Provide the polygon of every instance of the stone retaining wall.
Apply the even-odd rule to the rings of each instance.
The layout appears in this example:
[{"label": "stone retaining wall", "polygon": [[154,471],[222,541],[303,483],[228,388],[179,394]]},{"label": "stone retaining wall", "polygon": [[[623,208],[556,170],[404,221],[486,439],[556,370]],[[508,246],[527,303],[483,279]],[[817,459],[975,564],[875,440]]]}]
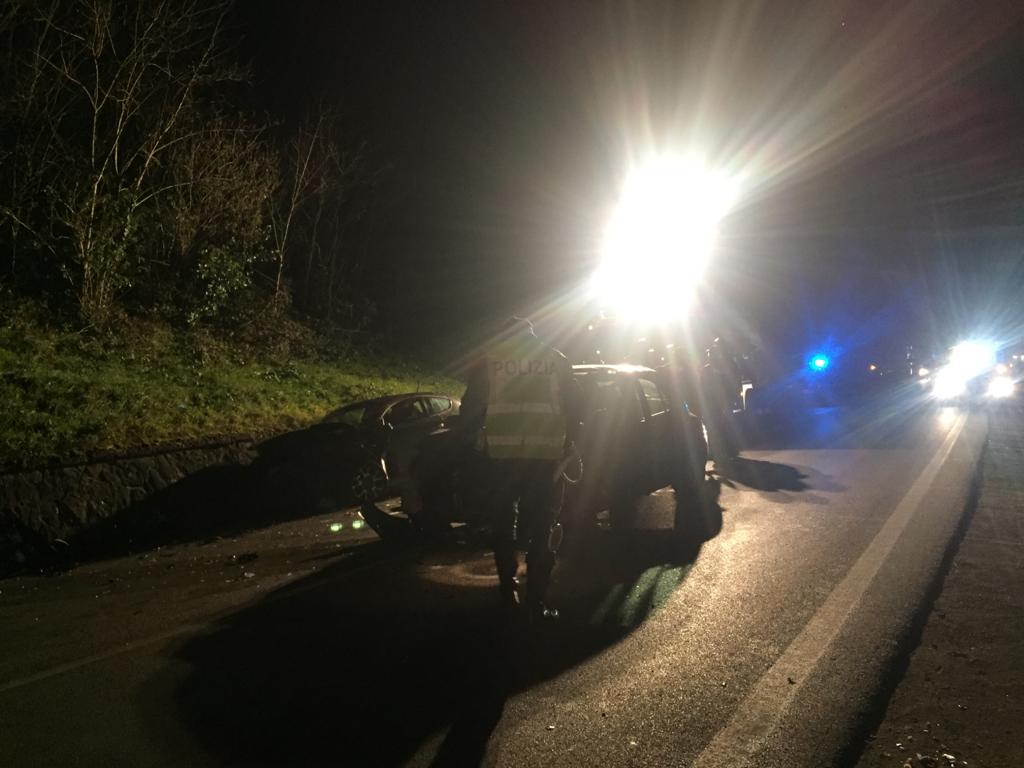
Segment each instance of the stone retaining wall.
[{"label": "stone retaining wall", "polygon": [[0,469],[0,575],[31,563],[41,553],[66,544],[106,519],[138,504],[148,497],[201,470],[214,466],[246,464],[252,460],[257,439],[250,435],[196,444],[148,449],[125,454],[27,469]]}]

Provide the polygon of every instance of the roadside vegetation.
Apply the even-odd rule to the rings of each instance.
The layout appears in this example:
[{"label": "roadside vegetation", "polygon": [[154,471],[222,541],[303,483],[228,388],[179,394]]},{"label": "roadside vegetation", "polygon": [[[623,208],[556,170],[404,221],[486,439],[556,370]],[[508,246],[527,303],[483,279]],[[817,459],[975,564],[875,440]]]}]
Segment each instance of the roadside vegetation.
[{"label": "roadside vegetation", "polygon": [[203,329],[174,329],[163,323],[138,320],[124,321],[107,334],[55,328],[25,310],[11,312],[10,306],[0,333],[0,464],[28,465],[53,457],[70,458],[106,450],[120,450],[234,434],[265,434],[306,425],[346,402],[404,391],[437,391],[458,396],[461,384],[415,366],[363,350],[329,343],[297,322],[278,322],[273,329],[251,328],[234,336],[214,335]]},{"label": "roadside vegetation", "polygon": [[0,459],[5,463],[234,433],[267,432],[304,424],[347,401],[395,391],[432,388],[450,392],[458,386],[372,351],[389,348],[375,333],[381,286],[388,286],[388,264],[373,247],[386,221],[381,203],[388,168],[365,142],[348,132],[337,111],[313,93],[304,117],[260,112],[246,64],[237,57],[239,42],[232,0],[13,0],[0,9],[0,362]]}]

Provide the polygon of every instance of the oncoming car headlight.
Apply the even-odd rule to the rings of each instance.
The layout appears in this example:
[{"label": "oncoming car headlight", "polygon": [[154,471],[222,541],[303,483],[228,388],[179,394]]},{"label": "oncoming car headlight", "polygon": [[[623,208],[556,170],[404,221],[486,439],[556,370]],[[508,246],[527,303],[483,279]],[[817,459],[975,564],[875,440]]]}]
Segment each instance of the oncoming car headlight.
[{"label": "oncoming car headlight", "polygon": [[938,399],[943,400],[956,398],[964,394],[967,389],[967,380],[962,376],[960,372],[952,368],[945,368],[936,374],[933,387],[933,395]]},{"label": "oncoming car headlight", "polygon": [[991,380],[986,394],[991,398],[997,399],[1009,397],[1013,395],[1015,389],[1013,380],[1006,376],[999,376]]}]

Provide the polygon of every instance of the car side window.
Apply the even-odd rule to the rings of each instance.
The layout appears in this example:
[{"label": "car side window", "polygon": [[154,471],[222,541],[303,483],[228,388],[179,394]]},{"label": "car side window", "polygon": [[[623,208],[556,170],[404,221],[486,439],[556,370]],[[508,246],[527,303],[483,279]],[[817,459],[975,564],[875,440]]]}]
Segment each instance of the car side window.
[{"label": "car side window", "polygon": [[586,413],[601,413],[615,410],[621,404],[622,394],[614,381],[610,380],[595,381],[586,389]]},{"label": "car side window", "polygon": [[427,415],[425,406],[421,398],[402,401],[393,405],[385,417],[385,421],[393,427],[399,427],[415,421]]},{"label": "car side window", "polygon": [[432,415],[438,415],[447,412],[451,407],[451,401],[449,398],[439,397],[431,397],[427,399],[428,403],[429,411]]},{"label": "car side window", "polygon": [[648,416],[652,417],[663,413],[667,411],[667,404],[663,394],[655,383],[647,379],[639,379],[640,386],[647,404],[647,410]]}]

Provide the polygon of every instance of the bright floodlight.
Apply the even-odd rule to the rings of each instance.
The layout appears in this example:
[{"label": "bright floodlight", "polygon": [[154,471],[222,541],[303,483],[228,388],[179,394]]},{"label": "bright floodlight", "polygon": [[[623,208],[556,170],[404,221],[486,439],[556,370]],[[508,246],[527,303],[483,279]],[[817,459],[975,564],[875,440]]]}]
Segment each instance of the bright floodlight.
[{"label": "bright floodlight", "polygon": [[602,262],[593,279],[591,289],[604,309],[630,320],[652,323],[666,322],[682,318],[687,310],[696,283],[702,275],[715,244],[718,224],[733,206],[737,193],[736,181],[727,175],[710,169],[697,159],[677,156],[662,156],[634,169],[627,179],[616,209],[605,233],[602,251]]},{"label": "bright floodlight", "polygon": [[810,360],[810,366],[813,370],[822,371],[829,367],[830,361],[829,357],[823,354],[819,354],[813,356]]},{"label": "bright floodlight", "polygon": [[953,347],[950,356],[949,366],[966,380],[973,378],[989,371],[996,363],[996,346],[990,342],[978,341],[964,341]]},{"label": "bright floodlight", "polygon": [[1011,397],[1014,393],[1014,383],[1012,379],[1006,376],[999,376],[992,379],[989,385],[987,393],[989,397],[998,399],[1002,398]]}]

